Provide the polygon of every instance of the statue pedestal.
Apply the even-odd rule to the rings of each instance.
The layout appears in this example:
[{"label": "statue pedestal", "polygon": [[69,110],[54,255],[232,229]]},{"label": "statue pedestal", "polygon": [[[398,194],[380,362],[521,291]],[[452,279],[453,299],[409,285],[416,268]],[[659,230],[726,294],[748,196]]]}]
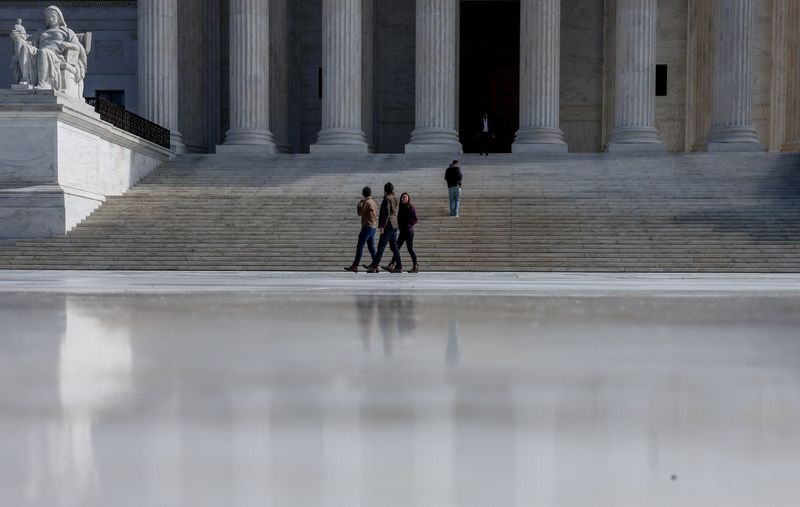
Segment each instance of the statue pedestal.
[{"label": "statue pedestal", "polygon": [[121,130],[101,120],[92,107],[53,90],[0,90],[0,240],[41,238],[64,234],[84,219],[110,196],[121,195],[151,170],[175,156],[173,152]]}]

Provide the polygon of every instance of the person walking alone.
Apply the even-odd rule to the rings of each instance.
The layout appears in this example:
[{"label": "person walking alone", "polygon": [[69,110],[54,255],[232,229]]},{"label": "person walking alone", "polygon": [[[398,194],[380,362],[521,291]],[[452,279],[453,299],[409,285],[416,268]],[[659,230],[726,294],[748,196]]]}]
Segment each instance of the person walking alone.
[{"label": "person walking alone", "polygon": [[380,236],[377,252],[371,265],[365,266],[368,273],[377,273],[379,270],[379,265],[386,246],[388,244],[393,255],[389,271],[393,273],[402,273],[401,261],[397,244],[397,232],[398,228],[397,215],[399,202],[397,197],[394,193],[394,187],[391,182],[387,182],[384,186],[384,195],[379,214],[378,223],[378,229]]},{"label": "person walking alone", "polygon": [[457,160],[454,160],[446,170],[444,177],[447,184],[449,196],[450,210],[449,216],[459,218],[461,187],[463,177]]},{"label": "person walking alone", "polygon": [[401,249],[404,244],[406,244],[408,252],[413,262],[413,266],[409,273],[418,273],[419,269],[416,254],[413,247],[414,233],[414,225],[418,222],[415,208],[411,202],[410,195],[404,192],[400,197],[400,202],[398,212],[398,226],[399,230],[398,249]]},{"label": "person walking alone", "polygon": [[374,240],[377,224],[377,205],[371,196],[372,192],[370,187],[366,186],[362,189],[362,198],[357,205],[356,211],[361,218],[361,230],[359,234],[356,254],[352,265],[343,269],[357,274],[359,264],[362,256],[364,245],[367,245],[373,263],[375,262],[376,252]]}]

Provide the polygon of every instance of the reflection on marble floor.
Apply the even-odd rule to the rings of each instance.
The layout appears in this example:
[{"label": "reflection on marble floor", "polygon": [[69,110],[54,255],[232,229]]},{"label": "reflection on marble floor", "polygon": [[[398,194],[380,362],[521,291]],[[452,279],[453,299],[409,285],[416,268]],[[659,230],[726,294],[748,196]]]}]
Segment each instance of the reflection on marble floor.
[{"label": "reflection on marble floor", "polygon": [[381,294],[304,294],[160,295],[89,295],[0,294],[0,504],[12,506],[527,506],[796,505],[800,491],[800,298],[756,296],[696,297],[595,297],[575,298]]}]

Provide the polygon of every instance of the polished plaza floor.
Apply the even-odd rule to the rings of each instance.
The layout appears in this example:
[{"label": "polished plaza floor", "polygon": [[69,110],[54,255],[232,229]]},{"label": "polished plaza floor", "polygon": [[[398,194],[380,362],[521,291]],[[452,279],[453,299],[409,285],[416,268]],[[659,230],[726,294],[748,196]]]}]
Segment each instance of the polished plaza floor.
[{"label": "polished plaza floor", "polygon": [[550,506],[796,506],[800,494],[800,276],[739,275],[385,274],[0,272],[0,506],[341,506],[345,507]]}]

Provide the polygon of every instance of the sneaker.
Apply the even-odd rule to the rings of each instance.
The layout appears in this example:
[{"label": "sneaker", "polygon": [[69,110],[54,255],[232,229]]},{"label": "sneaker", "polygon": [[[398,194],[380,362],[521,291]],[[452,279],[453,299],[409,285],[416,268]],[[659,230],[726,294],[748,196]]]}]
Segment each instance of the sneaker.
[{"label": "sneaker", "polygon": [[350,265],[352,266],[344,267],[343,269],[350,272],[357,273],[358,271],[358,266],[356,265]]}]

